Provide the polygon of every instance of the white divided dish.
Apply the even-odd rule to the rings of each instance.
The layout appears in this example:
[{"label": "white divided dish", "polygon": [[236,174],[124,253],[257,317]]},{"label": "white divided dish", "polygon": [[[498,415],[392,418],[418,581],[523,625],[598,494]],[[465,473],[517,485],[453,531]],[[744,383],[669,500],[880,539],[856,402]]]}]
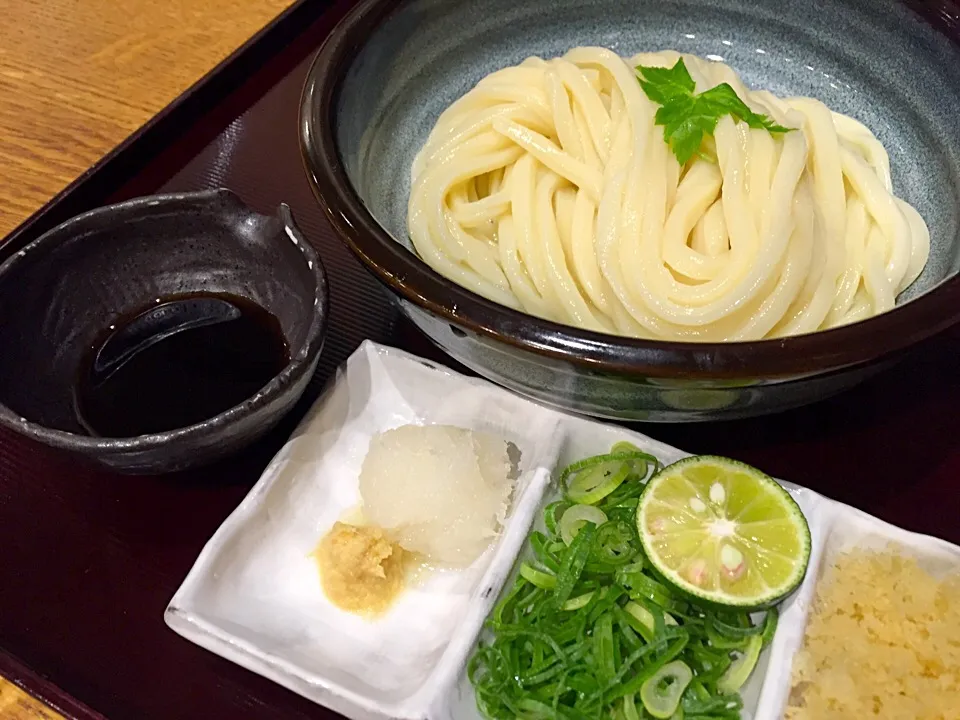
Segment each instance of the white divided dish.
[{"label": "white divided dish", "polygon": [[916,559],[920,567],[935,577],[941,577],[960,570],[960,548],[938,538],[907,531],[880,520],[854,508],[803,490],[818,499],[813,517],[807,514],[814,540],[814,546],[808,573],[802,585],[783,607],[778,631],[769,650],[771,659],[755,715],[757,720],[766,719],[775,720],[781,717],[789,696],[792,659],[802,645],[807,622],[818,584],[840,554],[854,550],[870,550],[881,551],[892,545],[899,553]]},{"label": "white divided dish", "polygon": [[[475,720],[480,717],[464,669],[486,618],[525,547],[527,533],[557,489],[550,482],[555,471],[573,461],[607,451],[618,440],[628,440],[668,464],[688,454],[634,432],[545,408],[482,380],[467,377],[404,352],[366,342],[347,362],[245,499],[210,539],[165,612],[166,623],[185,638],[352,719]],[[322,536],[359,503],[359,470],[373,435],[409,423],[451,425],[498,434],[521,449],[520,476],[503,531],[487,552],[463,571],[431,571],[403,593],[387,613],[377,620],[365,620],[335,608],[324,596],[311,554]],[[903,545],[936,570],[960,567],[960,549],[945,542],[903,531],[811,491],[784,483],[809,519],[813,542],[810,569],[802,587],[781,606],[781,620],[775,638],[743,692],[746,720],[780,719],[789,692],[791,660],[800,644],[824,558],[855,546]]]}]

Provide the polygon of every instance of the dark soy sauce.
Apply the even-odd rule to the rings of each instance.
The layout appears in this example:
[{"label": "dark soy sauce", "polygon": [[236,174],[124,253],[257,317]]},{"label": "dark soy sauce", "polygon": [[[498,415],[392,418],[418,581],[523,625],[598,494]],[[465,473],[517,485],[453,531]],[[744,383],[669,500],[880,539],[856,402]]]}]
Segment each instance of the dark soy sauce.
[{"label": "dark soy sauce", "polygon": [[107,437],[129,437],[181,428],[206,420],[248,399],[275,377],[289,362],[289,351],[279,321],[265,310],[249,300],[231,295],[210,293],[172,296],[118,320],[100,337],[81,366],[74,396],[78,421],[91,435]]}]

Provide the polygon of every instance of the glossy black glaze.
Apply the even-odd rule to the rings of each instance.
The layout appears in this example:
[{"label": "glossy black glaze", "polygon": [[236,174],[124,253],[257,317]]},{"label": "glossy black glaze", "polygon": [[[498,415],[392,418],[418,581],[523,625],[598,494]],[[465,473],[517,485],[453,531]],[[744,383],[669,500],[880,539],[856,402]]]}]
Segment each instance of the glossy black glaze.
[{"label": "glossy black glaze", "polygon": [[[297,401],[314,371],[322,344],[327,310],[327,284],[322,264],[312,247],[304,241],[285,205],[274,218],[254,213],[228,190],[146,197],[88,212],[51,230],[0,266],[0,424],[41,442],[81,454],[113,469],[134,473],[166,472],[212,461],[246,445],[269,430]],[[290,351],[291,362],[255,395],[219,415],[189,427],[129,438],[97,438],[84,434],[73,407],[73,389],[81,362],[100,333],[115,321],[163,297],[200,292],[229,294],[249,299],[278,319]]]},{"label": "glossy black glaze", "polygon": [[411,303],[400,301],[401,309],[431,340],[456,360],[481,375],[510,389],[546,404],[596,417],[639,422],[693,422],[741,418],[786,410],[834,395],[892,365],[894,358],[832,372],[817,373],[780,382],[773,382],[766,378],[710,379],[689,378],[679,375],[667,378],[642,377],[597,367],[588,369],[577,363],[534,352],[524,352],[478,333],[451,324]]}]

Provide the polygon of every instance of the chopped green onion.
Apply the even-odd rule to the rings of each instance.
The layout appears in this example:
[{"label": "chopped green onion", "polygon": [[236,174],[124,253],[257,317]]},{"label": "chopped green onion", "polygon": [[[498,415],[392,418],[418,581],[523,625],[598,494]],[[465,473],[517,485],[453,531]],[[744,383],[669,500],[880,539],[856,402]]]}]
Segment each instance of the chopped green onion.
[{"label": "chopped green onion", "polygon": [[678,627],[669,629],[658,637],[656,641],[643,648],[644,651],[652,652],[656,658],[647,663],[642,672],[636,673],[633,678],[628,680],[616,688],[611,688],[605,695],[610,701],[626,694],[640,691],[647,679],[668,663],[676,658],[682,653],[689,643],[690,636],[686,630]]},{"label": "chopped green onion", "polygon": [[723,694],[731,694],[739,691],[751,674],[758,661],[763,646],[762,635],[755,635],[750,638],[747,646],[743,653],[737,658],[733,662],[717,682],[717,690]]},{"label": "chopped green onion", "polygon": [[555,602],[561,606],[568,600],[583,570],[592,548],[596,532],[596,526],[587,525],[579,532],[573,540],[558,572],[555,593]]},{"label": "chopped green onion", "polygon": [[[649,458],[650,456],[642,452],[638,447],[631,443],[626,441],[619,441],[612,446],[611,450],[611,454],[631,453],[639,454],[637,458],[631,462],[631,473],[643,480],[646,476],[650,466]],[[653,465],[655,470],[659,467],[659,463],[654,458]]]},{"label": "chopped green onion", "polygon": [[626,462],[612,461],[599,464],[578,473],[573,478],[569,483],[567,495],[570,499],[578,503],[588,505],[595,505],[616,490],[629,474],[631,466]]},{"label": "chopped green onion", "polygon": [[626,517],[635,519],[635,514],[639,499],[645,486],[638,481],[630,479],[621,484],[619,488],[601,501],[597,506],[606,512],[632,510],[632,513],[627,513]]},{"label": "chopped green onion", "polygon": [[769,646],[773,639],[778,625],[779,615],[778,608],[774,607],[768,610],[764,619],[762,635],[763,643],[763,647]]},{"label": "chopped green onion", "polygon": [[560,484],[566,491],[567,485],[567,481],[569,477],[586,469],[598,465],[609,462],[618,461],[624,461],[633,462],[642,459],[659,467],[659,463],[655,457],[641,451],[624,452],[612,453],[590,457],[572,464],[563,470],[560,476]]},{"label": "chopped green onion", "polygon": [[674,661],[662,667],[645,682],[640,692],[641,702],[648,713],[655,718],[662,720],[669,720],[679,708],[682,696],[693,677],[691,669],[683,661]]},{"label": "chopped green onion", "polygon": [[628,591],[631,598],[635,600],[642,598],[648,599],[658,605],[668,609],[674,607],[681,608],[686,604],[674,598],[670,590],[665,586],[642,572],[642,568],[634,570],[634,565],[630,565],[623,568],[617,575],[617,582]]},{"label": "chopped green onion", "polygon": [[641,720],[640,716],[637,710],[636,701],[634,694],[630,694],[623,697],[623,715],[626,720]]},{"label": "chopped green onion", "polygon": [[630,628],[633,632],[641,637],[647,644],[655,642],[656,636],[652,615],[649,618],[649,625],[644,620],[648,618],[641,619],[629,611],[625,608],[619,608],[619,618],[623,624]]},{"label": "chopped green onion", "polygon": [[546,536],[538,531],[534,531],[530,537],[530,542],[536,556],[537,560],[553,573],[557,572],[559,568],[560,562],[554,551],[553,551]]},{"label": "chopped green onion", "polygon": [[591,560],[604,565],[612,567],[624,565],[630,562],[637,554],[635,538],[635,533],[629,524],[621,520],[608,521],[598,527]]},{"label": "chopped green onion", "polygon": [[700,644],[692,646],[690,651],[691,663],[699,680],[704,683],[713,684],[718,680],[732,663],[730,650],[709,648]]},{"label": "chopped green onion", "polygon": [[566,611],[571,611],[578,610],[586,606],[594,596],[594,592],[592,591],[570,599],[563,604],[562,609]]},{"label": "chopped green onion", "polygon": [[548,532],[551,536],[555,537],[559,534],[557,528],[558,518],[569,508],[570,503],[563,501],[557,501],[547,506],[544,511],[544,522]]},{"label": "chopped green onion", "polygon": [[741,698],[737,695],[723,696],[713,696],[704,688],[699,679],[695,677],[683,699],[682,706],[688,718],[740,718],[739,710],[743,707]]},{"label": "chopped green onion", "polygon": [[709,622],[706,626],[706,634],[711,646],[715,648],[726,650],[743,649],[746,645],[749,638],[730,638],[717,632]]},{"label": "chopped green onion", "polygon": [[[630,601],[625,604],[624,610],[635,618],[652,632],[654,632],[656,627],[655,615],[646,608],[636,602]],[[677,621],[667,613],[663,613],[662,618],[665,626],[678,626]]]},{"label": "chopped green onion", "polygon": [[750,621],[748,617],[740,616],[738,625],[728,623],[720,619],[715,615],[712,614],[708,616],[708,622],[717,633],[727,638],[741,640],[748,637],[761,634],[763,631],[763,625],[753,625]]},{"label": "chopped green onion", "polygon": [[529,582],[535,586],[542,589],[554,589],[557,584],[557,577],[553,575],[535,568],[527,563],[523,562],[520,567],[520,575]]},{"label": "chopped green onion", "polygon": [[608,682],[616,673],[618,663],[615,656],[615,645],[613,631],[614,619],[612,613],[606,612],[597,619],[593,631],[593,639],[595,647],[595,658],[597,663],[598,675],[603,682]]},{"label": "chopped green onion", "polygon": [[579,532],[588,523],[592,523],[598,527],[607,521],[607,516],[602,510],[588,505],[574,505],[565,511],[560,519],[558,529],[563,542],[567,545],[571,545]]},{"label": "chopped green onion", "polygon": [[632,626],[632,622],[636,622],[620,607],[618,606],[613,609],[619,630],[626,650],[633,652],[640,648],[645,642],[649,642],[644,636],[636,631]]},{"label": "chopped green onion", "polygon": [[512,614],[517,599],[526,588],[527,583],[523,577],[522,566],[521,567],[520,576],[511,591],[499,601],[491,615],[491,622],[499,625],[503,623],[503,618]]}]

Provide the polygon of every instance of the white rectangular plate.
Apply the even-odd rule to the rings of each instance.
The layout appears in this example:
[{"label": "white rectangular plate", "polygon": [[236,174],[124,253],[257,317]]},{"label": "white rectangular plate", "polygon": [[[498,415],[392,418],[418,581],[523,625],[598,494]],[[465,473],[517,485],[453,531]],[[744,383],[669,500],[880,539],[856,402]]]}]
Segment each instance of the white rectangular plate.
[{"label": "white rectangular plate", "polygon": [[[166,623],[179,634],[210,650],[354,720],[381,718],[475,720],[480,717],[463,670],[485,619],[523,550],[529,529],[555,490],[549,482],[555,470],[584,457],[605,452],[618,440],[628,440],[669,464],[687,453],[622,428],[564,414],[519,397],[485,381],[467,377],[404,352],[367,342],[353,354],[245,499],[211,538],[165,612]],[[466,570],[431,573],[407,592],[385,616],[372,623],[334,608],[322,593],[311,552],[330,527],[359,503],[358,475],[371,438],[379,432],[408,423],[450,425],[498,433],[522,450],[518,488],[502,534],[488,551]],[[893,540],[939,567],[960,567],[960,549],[938,540],[905,532],[806,489],[786,484],[810,523],[813,540],[811,566],[802,588],[784,603],[778,633],[743,693],[746,719],[773,720],[781,716],[789,688],[790,661],[799,646],[824,558],[853,546],[872,546]]]}]

